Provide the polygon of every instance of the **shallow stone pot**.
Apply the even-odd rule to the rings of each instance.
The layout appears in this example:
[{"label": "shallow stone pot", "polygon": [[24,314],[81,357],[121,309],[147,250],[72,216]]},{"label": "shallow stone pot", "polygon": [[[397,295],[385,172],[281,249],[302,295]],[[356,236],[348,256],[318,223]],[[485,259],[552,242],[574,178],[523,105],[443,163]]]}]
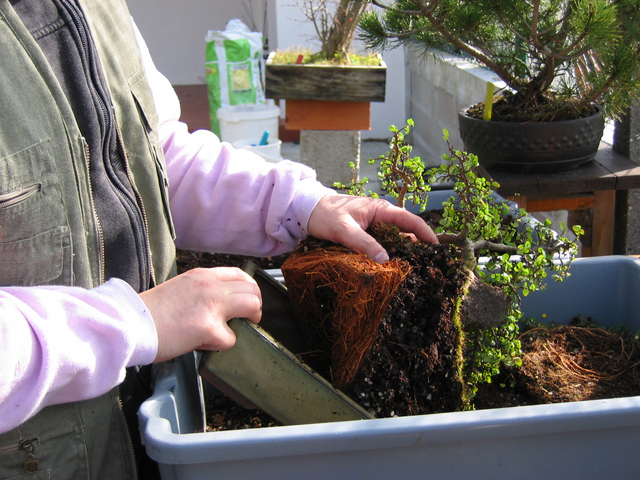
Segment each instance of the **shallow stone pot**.
[{"label": "shallow stone pot", "polygon": [[482,166],[498,170],[527,173],[564,171],[573,169],[592,160],[597,152],[604,129],[604,120],[601,107],[597,106],[598,112],[591,116],[574,120],[547,122],[518,123],[514,122],[487,121],[466,116],[466,109],[458,113],[460,135],[463,141],[465,151],[476,154]]}]

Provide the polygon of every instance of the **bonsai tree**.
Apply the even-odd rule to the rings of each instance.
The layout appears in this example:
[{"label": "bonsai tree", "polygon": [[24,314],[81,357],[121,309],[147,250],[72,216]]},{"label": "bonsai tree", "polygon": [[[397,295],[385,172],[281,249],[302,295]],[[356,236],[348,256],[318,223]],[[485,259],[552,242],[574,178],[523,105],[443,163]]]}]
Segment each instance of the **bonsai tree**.
[{"label": "bonsai tree", "polygon": [[[391,151],[386,155],[382,155],[376,159],[369,159],[369,164],[373,165],[376,161],[380,162],[380,169],[379,178],[383,189],[396,200],[397,205],[404,208],[406,200],[411,200],[414,205],[418,205],[422,212],[426,207],[428,194],[430,187],[425,182],[426,167],[419,157],[411,158],[411,152],[414,148],[404,140],[414,123],[412,119],[409,119],[406,126],[400,129],[391,124],[389,128],[393,135],[389,145]],[[378,199],[378,194],[371,191],[365,193],[364,186],[370,180],[365,177],[361,180],[357,179],[354,162],[349,162],[352,173],[349,186],[345,185],[340,182],[335,182],[333,187],[345,191],[351,195],[360,196],[370,196]]]},{"label": "bonsai tree", "polygon": [[[474,174],[478,157],[449,147],[442,166],[426,171],[420,158],[411,156],[412,147],[404,141],[414,122],[409,120],[404,128],[391,127],[390,151],[369,163],[380,162],[380,176],[387,191],[401,207],[409,200],[424,209],[429,189],[428,183],[453,182],[455,195],[447,201],[436,231],[441,244],[413,243],[391,226],[373,225],[370,232],[389,251],[390,261],[381,266],[341,247],[308,238],[282,266],[296,315],[313,338],[309,345],[331,358],[330,375],[333,383],[376,415],[385,416],[431,413],[468,408],[480,382],[490,382],[504,365],[520,365],[520,343],[517,336],[521,297],[542,288],[548,277],[563,279],[577,250],[574,243],[556,234],[545,224],[529,219],[525,212],[497,199],[491,193],[498,185]],[[364,195],[364,181],[353,180],[351,185],[336,185],[352,194]]]},{"label": "bonsai tree", "polygon": [[345,60],[361,15],[366,7],[366,1],[360,0],[296,0],[296,4],[300,7],[306,18],[313,24],[316,34],[322,45],[320,56],[325,59],[330,60],[335,58]]},{"label": "bonsai tree", "polygon": [[[390,127],[393,136],[390,143],[390,153],[380,156],[380,176],[383,186],[396,201],[397,206],[404,206],[407,197],[423,211],[426,207],[430,188],[424,181],[426,175],[430,184],[452,182],[455,195],[443,203],[443,217],[436,231],[439,242],[456,245],[472,282],[478,279],[488,285],[501,289],[510,300],[506,317],[472,322],[466,324],[465,379],[473,391],[477,382],[488,381],[499,371],[500,364],[514,365],[519,363],[518,323],[521,316],[519,305],[521,296],[543,288],[550,272],[556,282],[566,277],[570,263],[577,253],[576,244],[549,229],[551,221],[540,223],[528,217],[524,209],[514,209],[504,202],[496,200],[492,193],[500,185],[475,174],[479,162],[475,155],[454,149],[449,143],[448,131],[443,134],[450,151],[442,156],[443,164],[425,172],[424,164],[419,157],[411,158],[412,147],[403,140],[415,123],[410,118],[404,128]],[[583,232],[581,226],[573,226],[574,234],[579,237]],[[481,257],[487,260],[481,269],[478,264]],[[489,300],[482,295],[482,301]]]},{"label": "bonsai tree", "polygon": [[349,63],[348,53],[360,18],[368,3],[363,0],[296,0],[296,3],[308,21],[312,23],[317,37],[321,44],[321,50],[312,56],[319,60],[341,63]]},{"label": "bonsai tree", "polygon": [[[640,16],[637,0],[565,0],[555,1],[494,0],[471,2],[461,2],[454,0],[400,0],[386,3],[378,0],[371,0],[380,9],[364,12],[359,24],[361,36],[368,47],[380,50],[406,45],[428,52],[436,52],[440,49],[454,50],[470,56],[490,69],[506,83],[510,90],[501,101],[513,107],[502,121],[530,121],[578,118],[589,115],[591,103],[603,104],[605,115],[615,118],[637,97],[640,89]],[[494,118],[501,114],[494,100]]]}]

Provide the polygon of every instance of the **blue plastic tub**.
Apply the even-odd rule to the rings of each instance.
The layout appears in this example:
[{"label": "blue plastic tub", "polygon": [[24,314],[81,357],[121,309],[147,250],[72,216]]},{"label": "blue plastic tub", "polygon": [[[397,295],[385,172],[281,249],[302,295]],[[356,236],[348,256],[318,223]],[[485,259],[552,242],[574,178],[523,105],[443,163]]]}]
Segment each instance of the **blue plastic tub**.
[{"label": "blue plastic tub", "polygon": [[[163,479],[244,479],[467,479],[471,478],[540,479],[627,479],[640,477],[640,397],[394,418],[220,432],[198,433],[194,425],[202,425],[202,404],[192,355],[164,364],[157,371],[157,382],[153,396],[142,405],[139,415],[141,432],[149,455],[159,462]],[[575,260],[571,268],[572,276],[563,283],[551,283],[545,291],[532,294],[526,298],[523,307],[525,315],[565,323],[578,314],[595,318],[604,325],[624,325],[633,330],[640,330],[640,261],[627,257],[611,256]]]}]

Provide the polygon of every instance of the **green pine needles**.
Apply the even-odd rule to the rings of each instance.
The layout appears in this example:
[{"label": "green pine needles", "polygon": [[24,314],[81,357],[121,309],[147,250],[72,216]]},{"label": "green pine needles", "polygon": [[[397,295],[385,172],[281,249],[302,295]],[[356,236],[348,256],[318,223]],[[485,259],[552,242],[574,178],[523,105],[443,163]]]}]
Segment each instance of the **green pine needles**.
[{"label": "green pine needles", "polygon": [[603,104],[605,115],[616,118],[640,95],[640,2],[636,0],[487,0],[469,1],[447,0],[406,0],[382,1],[372,0],[372,4],[378,7],[364,13],[359,23],[359,34],[368,48],[380,51],[405,45],[424,53],[444,50],[460,52],[473,58],[490,69],[507,84],[522,106],[541,108],[540,119],[550,119],[564,110],[577,111],[593,103]]}]

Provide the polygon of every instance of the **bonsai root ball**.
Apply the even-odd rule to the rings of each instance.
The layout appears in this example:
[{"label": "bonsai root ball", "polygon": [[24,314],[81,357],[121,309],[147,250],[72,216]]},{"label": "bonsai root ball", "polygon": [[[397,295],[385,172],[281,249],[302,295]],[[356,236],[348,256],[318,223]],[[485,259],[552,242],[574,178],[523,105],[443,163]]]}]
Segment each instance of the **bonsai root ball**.
[{"label": "bonsai root ball", "polygon": [[460,409],[467,401],[466,388],[462,379],[462,329],[459,314],[460,297],[468,278],[468,272],[456,255],[454,247],[427,243],[413,243],[391,226],[376,226],[371,232],[386,249],[392,260],[383,265],[370,262],[361,255],[334,245],[308,238],[283,265],[282,269],[296,315],[301,323],[309,349],[323,351],[328,368],[320,373],[375,416],[384,417],[454,411]]},{"label": "bonsai root ball", "polygon": [[321,246],[311,239],[292,254],[282,266],[282,270],[294,310],[309,344],[319,348],[331,358],[331,380],[340,390],[346,386],[360,366],[362,360],[374,341],[377,329],[393,295],[409,271],[408,263],[397,260],[381,265],[370,260],[366,256],[336,245]]}]

